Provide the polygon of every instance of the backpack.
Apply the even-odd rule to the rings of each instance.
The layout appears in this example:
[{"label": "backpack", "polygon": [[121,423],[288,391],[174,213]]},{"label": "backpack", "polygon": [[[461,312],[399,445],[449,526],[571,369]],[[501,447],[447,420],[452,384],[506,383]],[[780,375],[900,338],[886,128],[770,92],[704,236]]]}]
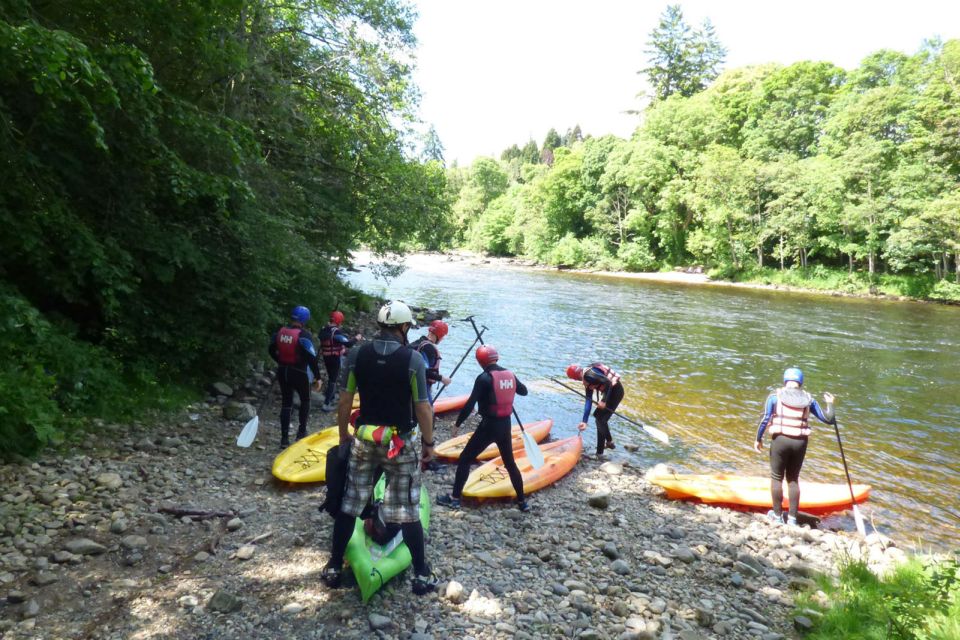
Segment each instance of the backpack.
[{"label": "backpack", "polygon": [[320,505],[319,510],[324,511],[334,518],[339,514],[346,486],[347,474],[352,441],[331,448],[327,453],[326,466],[326,494],[324,502]]}]

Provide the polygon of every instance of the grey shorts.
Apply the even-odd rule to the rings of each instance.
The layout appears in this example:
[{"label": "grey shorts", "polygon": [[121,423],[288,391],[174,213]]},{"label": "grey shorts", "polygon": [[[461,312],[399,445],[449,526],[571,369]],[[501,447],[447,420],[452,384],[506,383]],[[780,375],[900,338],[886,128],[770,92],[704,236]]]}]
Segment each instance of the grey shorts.
[{"label": "grey shorts", "polygon": [[386,489],[381,512],[386,523],[416,522],[420,520],[419,508],[420,504],[421,478],[419,454],[415,446],[408,442],[394,459],[386,459],[387,448],[367,441],[356,439],[353,444],[348,469],[346,487],[340,511],[358,518],[371,497],[378,468],[382,468],[386,476]]}]

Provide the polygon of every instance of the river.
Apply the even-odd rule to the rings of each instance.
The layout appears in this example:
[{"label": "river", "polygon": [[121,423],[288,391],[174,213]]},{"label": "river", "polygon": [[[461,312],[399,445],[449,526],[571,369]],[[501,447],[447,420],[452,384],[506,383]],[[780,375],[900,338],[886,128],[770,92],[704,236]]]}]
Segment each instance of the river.
[{"label": "river", "polygon": [[[943,551],[960,545],[960,308],[918,303],[882,301],[777,291],[653,282],[623,278],[475,264],[433,255],[408,256],[404,273],[387,284],[359,260],[357,272],[344,272],[348,281],[367,292],[449,312],[452,320],[472,314],[489,329],[485,339],[499,349],[502,362],[531,388],[531,394],[515,403],[522,420],[554,418],[553,438],[574,434],[583,402],[549,381],[549,376],[563,377],[566,365],[601,360],[622,374],[626,393],[621,412],[667,431],[673,441],[667,448],[615,417],[610,423],[616,441],[639,444],[636,453],[613,452],[645,467],[664,461],[680,472],[724,471],[767,476],[768,456],[751,450],[765,397],[778,386],[785,366],[801,366],[806,376],[805,388],[821,400],[825,390],[837,396],[837,416],[853,481],[873,485],[870,500],[861,507],[868,524],[907,547]],[[801,479],[827,482],[846,482],[834,430],[812,418],[814,429]],[[469,323],[452,322],[450,334],[441,345],[444,372],[448,374],[475,337]],[[467,393],[479,369],[471,355],[447,392]],[[853,529],[852,517],[837,514],[824,521],[828,527]],[[591,419],[584,451],[593,451],[596,433]]]}]

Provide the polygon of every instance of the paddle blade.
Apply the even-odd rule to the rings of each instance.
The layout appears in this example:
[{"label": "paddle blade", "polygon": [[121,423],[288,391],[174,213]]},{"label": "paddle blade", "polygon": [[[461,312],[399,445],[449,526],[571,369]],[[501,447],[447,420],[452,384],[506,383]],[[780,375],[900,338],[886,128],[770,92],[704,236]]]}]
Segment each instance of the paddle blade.
[{"label": "paddle blade", "polygon": [[259,417],[256,416],[249,421],[248,421],[239,435],[237,441],[237,446],[242,447],[249,447],[252,443],[257,435],[259,424]]},{"label": "paddle blade", "polygon": [[647,425],[643,425],[643,431],[655,439],[666,445],[669,445],[669,438],[667,434],[663,431],[654,427]]},{"label": "paddle blade", "polygon": [[534,469],[538,469],[544,466],[545,462],[543,454],[534,438],[528,432],[523,432],[522,439],[526,455],[531,464]]},{"label": "paddle blade", "polygon": [[858,531],[861,536],[866,537],[866,533],[865,524],[861,513],[858,506],[855,503],[853,506],[853,512],[856,525]]}]

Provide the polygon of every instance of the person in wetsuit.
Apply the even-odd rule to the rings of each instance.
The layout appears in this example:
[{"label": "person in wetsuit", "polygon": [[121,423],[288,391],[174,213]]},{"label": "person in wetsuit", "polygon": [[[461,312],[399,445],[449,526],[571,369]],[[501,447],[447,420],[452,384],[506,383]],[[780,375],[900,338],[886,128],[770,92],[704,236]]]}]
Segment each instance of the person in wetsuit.
[{"label": "person in wetsuit", "polygon": [[[428,384],[433,385],[440,382],[445,386],[450,384],[450,378],[442,375],[439,370],[441,356],[437,346],[449,332],[448,324],[440,320],[433,320],[429,326],[427,336],[422,336],[409,346],[419,352],[424,359],[427,367],[426,374]],[[433,396],[431,391],[431,402]]]},{"label": "person in wetsuit", "polygon": [[330,322],[320,332],[318,336],[320,343],[321,353],[328,376],[324,399],[323,411],[332,411],[335,407],[333,403],[337,388],[337,384],[343,355],[362,337],[358,334],[352,340],[341,327],[344,320],[344,314],[339,311],[333,311],[330,315]]},{"label": "person in wetsuit", "polygon": [[619,374],[602,363],[596,362],[585,368],[574,364],[569,365],[566,370],[566,375],[571,379],[581,381],[585,389],[585,401],[582,420],[578,427],[580,431],[586,430],[594,394],[598,394],[594,416],[597,428],[597,441],[596,456],[601,456],[605,449],[616,449],[609,426],[609,420],[624,397],[624,391]]},{"label": "person in wetsuit", "polygon": [[835,418],[832,393],[823,393],[827,411],[822,410],[815,399],[803,389],[804,376],[800,368],[792,367],[784,370],[783,387],[768,395],[765,405],[765,411],[758,427],[754,448],[758,452],[762,452],[764,431],[768,428],[771,436],[770,455],[772,509],[768,513],[768,517],[782,524],[783,479],[787,479],[789,507],[787,524],[796,526],[800,494],[798,479],[803,464],[811,430],[808,421],[811,413],[824,423],[832,424]]},{"label": "person in wetsuit", "polygon": [[[345,370],[341,372],[338,423],[341,446],[352,439],[343,497],[334,523],[330,559],[321,573],[321,579],[329,588],[340,588],[344,555],[355,526],[356,518],[362,516],[381,472],[386,475],[386,490],[380,510],[385,523],[399,525],[415,570],[410,584],[414,594],[423,595],[436,589],[438,581],[426,560],[424,533],[420,518],[421,462],[432,458],[433,440],[433,413],[426,394],[425,365],[421,356],[407,346],[407,333],[414,323],[412,312],[404,302],[396,300],[383,305],[378,314],[379,335],[373,340],[348,352]],[[347,429],[355,393],[360,393],[361,401],[355,436]],[[422,456],[418,454],[415,442],[415,428],[418,424],[421,431]]]},{"label": "person in wetsuit", "polygon": [[471,413],[476,403],[482,420],[460,454],[452,494],[438,496],[436,501],[439,505],[455,508],[460,508],[460,496],[469,474],[470,468],[478,455],[492,443],[496,443],[517,496],[517,506],[523,513],[530,509],[524,494],[522,477],[513,455],[511,417],[515,395],[527,396],[528,390],[515,375],[497,364],[499,357],[497,350],[492,345],[483,345],[476,350],[476,358],[484,371],[476,378],[471,395],[457,417],[453,431],[453,436]]},{"label": "person in wetsuit", "polygon": [[268,347],[268,353],[278,364],[277,374],[281,393],[281,410],[280,414],[281,432],[281,449],[290,446],[289,434],[294,392],[298,394],[300,403],[297,439],[305,438],[310,409],[310,394],[311,380],[308,371],[313,374],[313,389],[320,391],[319,371],[317,354],[312,335],[304,328],[310,317],[310,310],[303,306],[297,306],[292,310],[290,323],[275,332]]}]

